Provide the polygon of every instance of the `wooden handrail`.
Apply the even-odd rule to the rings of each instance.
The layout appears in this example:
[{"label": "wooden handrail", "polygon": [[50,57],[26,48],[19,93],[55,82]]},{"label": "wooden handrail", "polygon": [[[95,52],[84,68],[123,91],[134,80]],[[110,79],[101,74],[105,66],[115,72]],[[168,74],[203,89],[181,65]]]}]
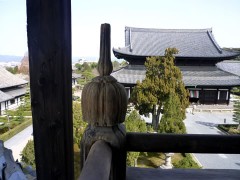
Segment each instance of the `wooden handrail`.
[{"label": "wooden handrail", "polygon": [[81,180],[109,180],[111,167],[112,157],[112,152],[110,147],[106,142],[102,140],[99,140],[93,144],[89,153],[86,161],[82,170],[81,174],[79,178]]},{"label": "wooden handrail", "polygon": [[217,153],[236,154],[240,154],[240,135],[214,135],[192,134],[164,134],[142,133],[127,133],[126,140],[127,146],[126,144],[127,151],[144,152],[168,152],[191,153]]}]

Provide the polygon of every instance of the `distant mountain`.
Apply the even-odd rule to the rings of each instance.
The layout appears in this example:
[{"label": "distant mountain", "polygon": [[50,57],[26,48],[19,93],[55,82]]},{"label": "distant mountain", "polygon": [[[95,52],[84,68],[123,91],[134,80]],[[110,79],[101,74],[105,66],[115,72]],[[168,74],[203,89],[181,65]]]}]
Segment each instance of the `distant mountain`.
[{"label": "distant mountain", "polygon": [[4,55],[0,55],[0,62],[12,62],[12,61],[16,62],[20,62],[23,57],[24,56],[18,56]]},{"label": "distant mountain", "polygon": [[[13,62],[13,61],[17,62],[21,62],[21,60],[22,60],[24,56],[20,56],[4,55],[0,55],[0,62]],[[99,57],[92,57],[88,56],[82,57],[78,57],[74,56],[73,58],[72,56],[72,61],[73,63],[78,61],[79,59],[83,59],[87,61],[95,61],[97,62]]]}]

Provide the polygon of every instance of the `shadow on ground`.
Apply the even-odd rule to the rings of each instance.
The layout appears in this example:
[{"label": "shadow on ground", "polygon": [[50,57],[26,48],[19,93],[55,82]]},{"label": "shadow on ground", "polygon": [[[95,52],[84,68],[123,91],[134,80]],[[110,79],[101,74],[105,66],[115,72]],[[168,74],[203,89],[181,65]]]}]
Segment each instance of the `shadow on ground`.
[{"label": "shadow on ground", "polygon": [[208,122],[196,121],[197,124],[199,124],[210,127],[217,127],[218,124]]}]

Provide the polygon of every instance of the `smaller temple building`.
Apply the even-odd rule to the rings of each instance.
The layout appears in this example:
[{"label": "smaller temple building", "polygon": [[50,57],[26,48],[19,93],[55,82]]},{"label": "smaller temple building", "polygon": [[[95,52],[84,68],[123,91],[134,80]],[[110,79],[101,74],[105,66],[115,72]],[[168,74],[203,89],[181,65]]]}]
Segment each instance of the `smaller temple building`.
[{"label": "smaller temple building", "polygon": [[21,79],[15,75],[14,75],[6,70],[5,68],[1,67],[0,68],[0,115],[2,115],[5,110],[9,109],[13,109],[17,107],[21,104],[21,97],[25,95],[26,91],[26,86],[28,82],[28,81]]},{"label": "smaller temple building", "polygon": [[183,75],[183,80],[186,88],[189,90],[190,94],[189,101],[201,104],[228,104],[230,97],[230,91],[232,87],[240,86],[240,78],[237,74],[231,73],[231,69],[221,68],[221,61],[233,59],[240,55],[240,52],[228,51],[221,48],[217,43],[212,33],[212,29],[153,29],[141,28],[125,27],[125,47],[121,48],[113,48],[114,55],[119,59],[123,59],[129,62],[129,65],[119,70],[112,73],[112,76],[116,78],[121,83],[124,85],[129,95],[132,89],[136,84],[137,80],[142,81],[145,77],[145,68],[144,64],[146,60],[146,57],[155,56],[164,56],[165,49],[170,48],[177,48],[179,51],[175,58],[175,63],[180,69]]}]

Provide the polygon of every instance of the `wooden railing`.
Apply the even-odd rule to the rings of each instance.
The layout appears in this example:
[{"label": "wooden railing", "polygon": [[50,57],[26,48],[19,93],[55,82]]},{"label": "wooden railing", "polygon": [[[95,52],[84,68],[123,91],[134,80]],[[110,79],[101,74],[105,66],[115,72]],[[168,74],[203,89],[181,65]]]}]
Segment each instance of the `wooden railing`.
[{"label": "wooden railing", "polygon": [[110,176],[111,165],[112,159],[112,151],[110,147],[105,141],[101,140],[99,140],[93,144],[87,158],[81,173],[80,179],[83,180],[95,180],[99,179],[108,180]]},{"label": "wooden railing", "polygon": [[[219,135],[187,134],[181,135],[177,134],[133,133],[131,132],[126,134],[126,151],[143,152],[170,152],[193,153],[215,153],[236,154],[240,154],[240,136]],[[80,178],[82,180],[93,180],[98,179],[105,180],[112,179],[110,176],[112,155],[111,146],[104,141],[101,140],[94,143],[92,146],[82,170]],[[179,173],[184,176],[190,173],[192,177],[201,175],[206,178],[208,178],[213,175],[217,178],[225,179],[225,177],[234,178],[240,174],[240,171],[234,170],[227,171],[221,170],[201,170],[201,172],[193,170],[186,170]],[[141,174],[141,169],[130,169],[129,173],[131,177],[129,179],[136,175]],[[178,174],[179,174],[178,170],[173,170],[172,176],[173,177],[169,179],[177,179]],[[154,178],[157,171],[148,170],[147,172],[150,172],[149,179]],[[229,172],[231,175],[227,176]],[[142,177],[138,179],[142,179]]]},{"label": "wooden railing", "polygon": [[127,133],[126,140],[126,147],[127,151],[148,152],[168,152],[191,153],[217,153],[236,154],[240,154],[240,135],[215,135],[193,134],[174,134],[140,133]]}]

